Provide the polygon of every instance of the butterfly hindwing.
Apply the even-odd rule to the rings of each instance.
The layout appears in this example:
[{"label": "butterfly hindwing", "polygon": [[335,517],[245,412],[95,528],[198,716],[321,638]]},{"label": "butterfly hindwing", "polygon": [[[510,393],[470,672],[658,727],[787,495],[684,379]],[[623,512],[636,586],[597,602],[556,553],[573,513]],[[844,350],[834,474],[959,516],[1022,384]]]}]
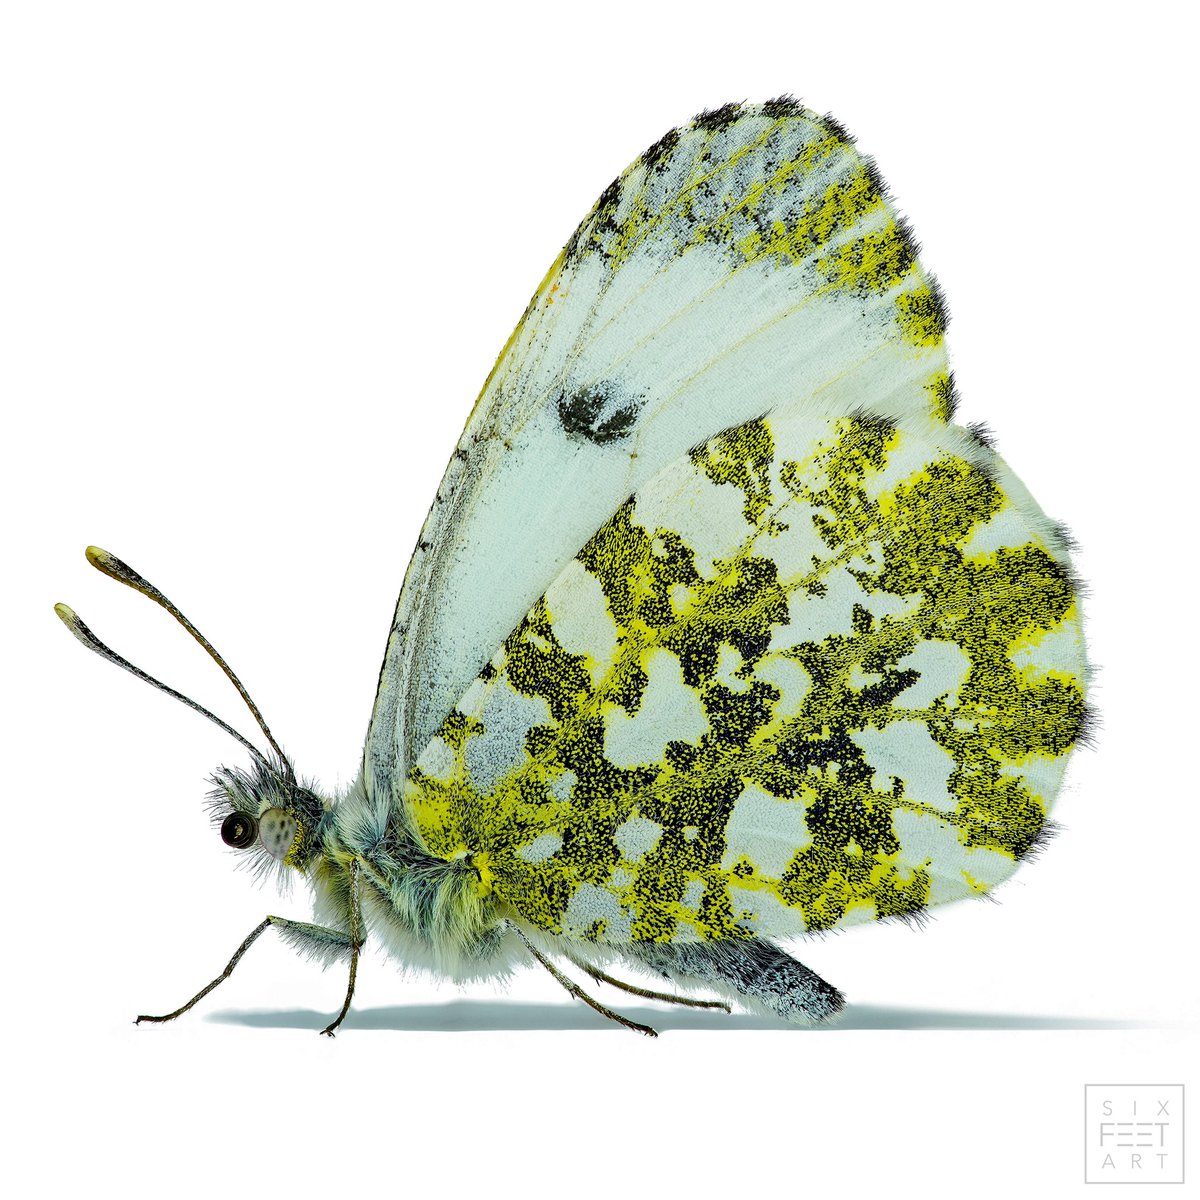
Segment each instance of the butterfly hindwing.
[{"label": "butterfly hindwing", "polygon": [[949,414],[951,387],[942,341],[944,318],[938,297],[876,172],[838,125],[786,99],[758,105],[726,105],[661,138],[608,187],[550,269],[484,387],[436,497],[398,603],[366,749],[365,768],[377,792],[390,793],[485,659],[598,525],[658,470],[704,438],[753,417],[795,407],[843,413],[864,406],[890,418],[923,412],[940,421]]},{"label": "butterfly hindwing", "polygon": [[426,845],[438,858],[470,858],[483,888],[531,924],[558,935],[613,945],[783,936],[898,915],[989,890],[1041,841],[1070,748],[1083,731],[1085,669],[1075,588],[1062,540],[1000,458],[961,431],[928,420],[777,413],[724,431],[662,469],[606,521],[558,575],[460,698],[407,776],[405,800]]}]

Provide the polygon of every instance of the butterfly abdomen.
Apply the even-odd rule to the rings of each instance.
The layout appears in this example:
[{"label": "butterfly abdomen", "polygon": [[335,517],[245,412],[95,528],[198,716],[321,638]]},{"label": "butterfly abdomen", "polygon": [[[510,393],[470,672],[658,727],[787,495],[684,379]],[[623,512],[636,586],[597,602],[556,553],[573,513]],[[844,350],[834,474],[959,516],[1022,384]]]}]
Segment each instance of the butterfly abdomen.
[{"label": "butterfly abdomen", "polygon": [[768,941],[758,938],[727,938],[716,942],[675,945],[645,943],[637,946],[632,957],[641,964],[683,987],[700,985],[743,1004],[747,1003],[774,1016],[797,1023],[811,1023],[826,1020],[840,1012],[846,1000],[840,991]]}]

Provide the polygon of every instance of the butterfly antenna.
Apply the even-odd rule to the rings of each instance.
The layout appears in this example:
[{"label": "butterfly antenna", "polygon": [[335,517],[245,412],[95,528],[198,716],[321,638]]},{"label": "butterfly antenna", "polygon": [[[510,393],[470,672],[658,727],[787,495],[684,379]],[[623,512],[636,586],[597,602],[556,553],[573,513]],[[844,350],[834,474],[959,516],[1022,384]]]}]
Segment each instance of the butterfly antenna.
[{"label": "butterfly antenna", "polygon": [[242,744],[269,773],[276,774],[275,769],[260,751],[236,730],[203,706],[143,671],[116,653],[96,637],[89,628],[68,605],[60,603],[55,605],[55,612],[74,635],[90,650],[203,715]]},{"label": "butterfly antenna", "polygon": [[256,705],[239,679],[219,653],[183,613],[156,587],[120,559],[97,546],[89,546],[86,551],[87,560],[102,573],[146,596],[165,609],[185,628],[219,666],[234,686],[245,703],[286,771],[292,784],[296,782],[291,766]]}]

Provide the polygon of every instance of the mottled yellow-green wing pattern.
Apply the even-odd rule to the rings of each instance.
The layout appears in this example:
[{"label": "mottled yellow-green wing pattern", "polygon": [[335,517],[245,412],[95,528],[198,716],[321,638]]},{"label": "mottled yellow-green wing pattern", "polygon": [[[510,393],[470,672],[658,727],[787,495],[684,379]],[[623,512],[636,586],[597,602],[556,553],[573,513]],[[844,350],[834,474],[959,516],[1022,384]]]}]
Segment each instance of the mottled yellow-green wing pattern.
[{"label": "mottled yellow-green wing pattern", "polygon": [[985,892],[1004,880],[1041,840],[1069,751],[1085,730],[1085,667],[1077,592],[1062,539],[1000,458],[964,433],[929,419],[775,414],[724,430],[656,473],[585,543],[485,665],[406,776],[406,800],[427,849],[440,858],[471,857],[483,890],[532,925],[553,934],[610,945],[782,936],[919,913],[926,907]]}]

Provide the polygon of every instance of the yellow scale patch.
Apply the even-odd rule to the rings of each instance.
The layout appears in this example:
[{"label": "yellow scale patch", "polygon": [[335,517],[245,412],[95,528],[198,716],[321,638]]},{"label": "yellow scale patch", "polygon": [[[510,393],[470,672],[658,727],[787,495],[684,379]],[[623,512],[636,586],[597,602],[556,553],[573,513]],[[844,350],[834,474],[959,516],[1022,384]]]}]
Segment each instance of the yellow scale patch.
[{"label": "yellow scale patch", "polygon": [[894,916],[987,890],[1007,877],[1042,834],[1047,811],[1084,720],[1082,641],[1066,555],[1040,513],[1005,493],[999,461],[980,448],[968,453],[949,435],[873,419],[818,420],[776,414],[723,432],[657,474],[594,535],[496,653],[409,772],[405,796],[429,851],[446,859],[471,856],[483,890],[547,931],[612,944],[783,935]]}]

